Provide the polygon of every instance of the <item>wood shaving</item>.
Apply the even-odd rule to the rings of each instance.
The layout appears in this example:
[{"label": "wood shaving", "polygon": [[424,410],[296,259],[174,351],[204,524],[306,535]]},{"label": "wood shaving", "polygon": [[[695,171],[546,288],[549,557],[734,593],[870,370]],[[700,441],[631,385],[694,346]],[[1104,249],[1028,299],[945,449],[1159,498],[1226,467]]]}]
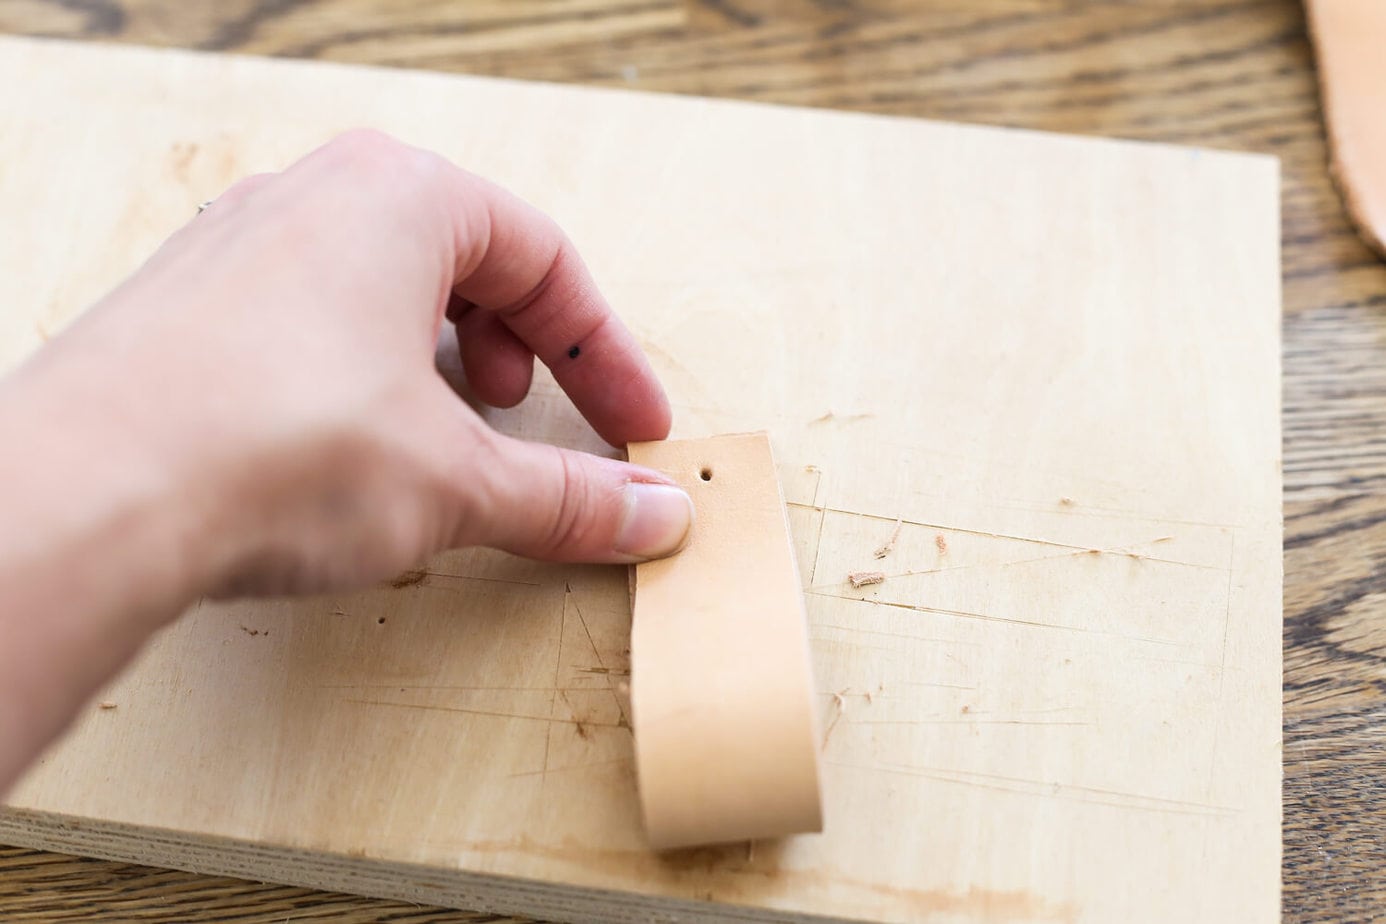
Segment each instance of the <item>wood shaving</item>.
[{"label": "wood shaving", "polygon": [[886,578],[885,573],[880,571],[860,571],[849,573],[847,577],[849,581],[854,588],[883,583]]},{"label": "wood shaving", "polygon": [[848,691],[846,687],[844,690],[830,694],[832,701],[835,706],[834,714],[824,732],[820,749],[826,749],[834,729],[845,713],[846,705],[844,694]]},{"label": "wood shaving", "polygon": [[107,701],[103,701],[98,704],[99,709],[104,710],[112,710],[117,708],[117,704],[115,702]]},{"label": "wood shaving", "polygon": [[399,589],[419,584],[425,580],[429,573],[426,567],[419,567],[407,570],[389,581],[389,584],[392,588]]},{"label": "wood shaving", "polygon": [[810,425],[818,424],[836,420],[846,423],[859,421],[874,418],[875,414],[870,412],[845,415],[839,415],[830,409],[824,414],[810,421]]},{"label": "wood shaving", "polygon": [[874,551],[874,558],[881,559],[889,555],[894,549],[899,537],[902,526],[902,518],[897,518],[893,531],[885,543]]}]

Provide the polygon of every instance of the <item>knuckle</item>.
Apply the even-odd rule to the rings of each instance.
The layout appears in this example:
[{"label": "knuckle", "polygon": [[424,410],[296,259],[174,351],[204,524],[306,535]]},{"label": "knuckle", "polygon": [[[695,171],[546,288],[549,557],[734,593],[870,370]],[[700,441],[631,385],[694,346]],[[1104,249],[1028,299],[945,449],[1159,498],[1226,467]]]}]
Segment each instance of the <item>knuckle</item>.
[{"label": "knuckle", "polygon": [[[540,327],[548,326],[561,311],[570,310],[570,300],[563,298],[549,298],[558,282],[567,278],[568,263],[572,260],[572,248],[560,245],[553,254],[542,276],[534,286],[516,301],[497,310],[498,314]],[[543,316],[536,317],[536,309],[539,305],[546,307]],[[564,295],[569,293],[560,292],[555,294]]]},{"label": "knuckle", "polygon": [[503,437],[473,415],[465,415],[466,419],[458,443],[469,447],[468,452],[453,465],[447,465],[438,472],[439,489],[452,513],[452,545],[469,546],[485,541],[497,532],[496,526],[508,518],[504,512],[506,473],[513,467]]},{"label": "knuckle", "polygon": [[349,160],[369,160],[396,156],[399,149],[403,147],[401,142],[384,132],[371,128],[355,128],[339,134],[327,146],[331,152]]},{"label": "knuckle", "polygon": [[501,546],[534,558],[563,561],[585,559],[610,544],[612,524],[602,479],[594,476],[582,454],[565,451],[551,445],[526,444],[524,451],[544,454],[523,466],[529,480],[519,481],[516,475],[514,438],[491,431],[483,424],[470,454],[468,479],[458,479],[466,486],[454,502],[461,518],[455,538],[460,545],[486,544],[499,540]]},{"label": "knuckle", "polygon": [[374,180],[398,185],[400,181],[417,174],[418,152],[403,142],[379,130],[364,128],[351,130],[336,137],[326,146],[331,160],[337,161],[357,183]]},{"label": "knuckle", "polygon": [[359,128],[343,133],[328,143],[327,150],[344,169],[355,189],[370,188],[396,202],[424,198],[420,195],[431,188],[443,162],[441,156],[414,147],[379,130],[368,128]]},{"label": "knuckle", "polygon": [[585,477],[580,464],[574,455],[555,449],[561,476],[559,498],[553,509],[547,535],[546,548],[551,554],[584,547],[590,543],[594,529],[598,505],[591,489],[590,479]]}]

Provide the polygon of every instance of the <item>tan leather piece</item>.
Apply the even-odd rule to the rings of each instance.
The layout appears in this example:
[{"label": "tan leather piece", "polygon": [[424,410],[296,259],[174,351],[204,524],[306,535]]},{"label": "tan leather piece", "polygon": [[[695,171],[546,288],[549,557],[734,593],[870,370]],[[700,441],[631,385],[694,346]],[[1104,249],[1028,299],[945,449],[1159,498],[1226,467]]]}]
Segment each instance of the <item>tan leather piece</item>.
[{"label": "tan leather piece", "polygon": [[1306,0],[1317,57],[1318,71],[1332,156],[1332,172],[1350,217],[1369,246],[1386,257],[1386,2],[1382,0]]},{"label": "tan leather piece", "polygon": [[802,590],[788,531],[784,504],[768,437],[760,433],[695,440],[634,444],[629,447],[631,461],[665,472],[692,494],[697,519],[687,547],[676,557],[636,566],[632,636],[631,704],[638,780],[645,825],[652,846],[662,849],[819,831],[822,827],[818,729]]}]

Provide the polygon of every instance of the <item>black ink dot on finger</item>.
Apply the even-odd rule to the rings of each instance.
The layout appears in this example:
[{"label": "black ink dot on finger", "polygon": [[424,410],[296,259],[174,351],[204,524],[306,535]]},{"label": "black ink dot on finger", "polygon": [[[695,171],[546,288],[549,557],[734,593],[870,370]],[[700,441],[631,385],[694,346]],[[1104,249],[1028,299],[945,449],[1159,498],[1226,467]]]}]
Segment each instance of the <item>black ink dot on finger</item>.
[{"label": "black ink dot on finger", "polygon": [[574,345],[568,350],[567,354],[570,359],[576,359],[580,354],[580,346]]}]

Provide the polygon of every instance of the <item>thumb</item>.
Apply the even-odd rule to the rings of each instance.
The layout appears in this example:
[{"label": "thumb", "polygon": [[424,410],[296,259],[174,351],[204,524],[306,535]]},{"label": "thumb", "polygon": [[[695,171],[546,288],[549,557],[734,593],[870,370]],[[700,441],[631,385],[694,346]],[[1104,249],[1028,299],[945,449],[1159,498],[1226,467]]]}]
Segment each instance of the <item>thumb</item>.
[{"label": "thumb", "polygon": [[489,469],[481,479],[487,496],[481,499],[477,520],[464,525],[466,544],[483,544],[536,559],[600,563],[630,563],[665,557],[678,551],[686,543],[695,513],[690,496],[665,476],[653,470],[584,453],[494,434]]}]

